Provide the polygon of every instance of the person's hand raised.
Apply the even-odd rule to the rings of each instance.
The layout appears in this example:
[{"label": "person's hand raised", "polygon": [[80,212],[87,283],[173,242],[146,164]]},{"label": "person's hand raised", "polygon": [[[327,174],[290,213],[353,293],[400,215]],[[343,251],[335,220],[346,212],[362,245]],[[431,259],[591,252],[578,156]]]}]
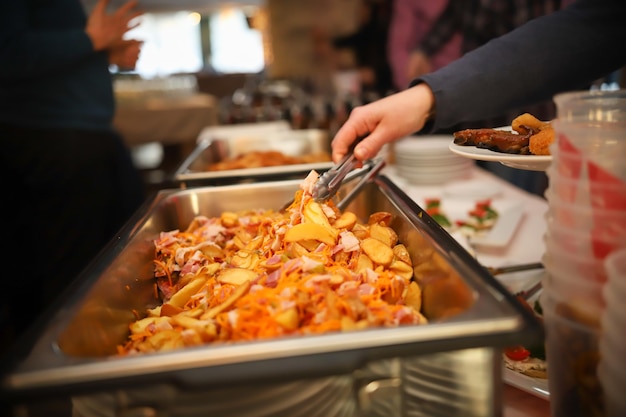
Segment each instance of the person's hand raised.
[{"label": "person's hand raised", "polygon": [[91,40],[95,51],[99,51],[108,49],[122,42],[124,34],[138,25],[138,22],[130,26],[130,22],[137,17],[144,13],[136,9],[138,3],[137,0],[130,0],[111,14],[107,14],[106,9],[110,0],[99,0],[92,11],[88,19],[85,31]]},{"label": "person's hand raised", "polygon": [[115,65],[122,70],[130,70],[134,69],[138,60],[141,48],[143,42],[138,40],[125,40],[108,49],[109,57],[109,63]]}]

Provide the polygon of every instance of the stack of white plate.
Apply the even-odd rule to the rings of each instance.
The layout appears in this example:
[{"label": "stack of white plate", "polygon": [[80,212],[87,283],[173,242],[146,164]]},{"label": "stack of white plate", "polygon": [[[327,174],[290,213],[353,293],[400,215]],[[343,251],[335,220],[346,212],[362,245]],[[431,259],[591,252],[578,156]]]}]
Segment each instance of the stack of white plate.
[{"label": "stack of white plate", "polygon": [[393,146],[393,160],[397,174],[405,178],[410,182],[416,184],[440,184],[466,177],[470,174],[474,161],[451,152],[449,146],[453,139],[451,135],[431,135],[429,136],[409,136],[399,140]]}]

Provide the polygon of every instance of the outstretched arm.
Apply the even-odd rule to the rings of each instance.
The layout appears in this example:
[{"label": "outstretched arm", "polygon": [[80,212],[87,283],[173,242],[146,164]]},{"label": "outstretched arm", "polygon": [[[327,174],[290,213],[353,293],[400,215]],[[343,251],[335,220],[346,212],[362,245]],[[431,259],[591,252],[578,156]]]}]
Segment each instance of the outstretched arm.
[{"label": "outstretched arm", "polygon": [[357,107],[352,111],[349,118],[338,131],[333,140],[332,145],[333,152],[332,156],[334,161],[339,161],[345,154],[350,145],[357,137],[366,136],[355,148],[354,153],[355,157],[360,160],[366,160],[376,155],[385,144],[399,138],[421,130],[432,112],[434,100],[429,87],[423,83],[364,106]]},{"label": "outstretched arm", "polygon": [[[332,143],[334,161],[339,161],[356,137],[367,135],[355,148],[355,156],[361,160],[372,157],[386,144],[418,131],[435,131],[465,121],[485,119],[509,110],[549,99],[558,92],[577,89],[625,65],[626,55],[615,43],[626,40],[626,3],[622,0],[579,0],[566,9],[538,18],[466,55],[443,68],[414,81],[414,86],[404,91],[353,110],[349,118],[337,133]],[[436,113],[425,130],[424,127],[429,115],[436,106]]]}]

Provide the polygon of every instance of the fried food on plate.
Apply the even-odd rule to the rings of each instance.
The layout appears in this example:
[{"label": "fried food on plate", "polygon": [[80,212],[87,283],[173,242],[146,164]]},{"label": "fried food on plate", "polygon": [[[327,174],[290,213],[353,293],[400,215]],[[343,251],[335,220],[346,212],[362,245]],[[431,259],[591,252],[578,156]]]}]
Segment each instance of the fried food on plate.
[{"label": "fried food on plate", "polygon": [[550,155],[550,151],[549,147],[554,141],[555,135],[554,130],[552,126],[548,124],[547,126],[543,128],[538,132],[530,137],[529,146],[530,153],[534,155]]},{"label": "fried food on plate", "polygon": [[547,125],[549,125],[549,123],[541,121],[534,116],[529,113],[525,113],[513,119],[511,125],[512,129],[517,132],[521,134],[526,134],[530,133],[531,135],[536,133],[542,129]]},{"label": "fried food on plate", "polygon": [[472,146],[492,150],[498,152],[514,154],[529,154],[529,143],[530,135],[526,135],[495,129],[484,128],[480,129],[465,129],[454,133],[454,143],[459,145]]},{"label": "fried food on plate", "polygon": [[549,147],[554,140],[554,131],[550,122],[544,122],[539,120],[534,116],[528,113],[525,113],[515,118],[512,122],[512,129],[522,134],[530,134],[529,143],[529,150],[531,155],[550,155]]},{"label": "fried food on plate", "polygon": [[476,129],[467,129],[455,132],[453,135],[455,144],[467,146],[474,146],[499,152],[512,154],[533,155],[550,155],[549,147],[554,140],[554,131],[550,122],[541,121],[531,114],[525,113],[513,119],[511,126],[513,132],[497,129],[484,128]]}]

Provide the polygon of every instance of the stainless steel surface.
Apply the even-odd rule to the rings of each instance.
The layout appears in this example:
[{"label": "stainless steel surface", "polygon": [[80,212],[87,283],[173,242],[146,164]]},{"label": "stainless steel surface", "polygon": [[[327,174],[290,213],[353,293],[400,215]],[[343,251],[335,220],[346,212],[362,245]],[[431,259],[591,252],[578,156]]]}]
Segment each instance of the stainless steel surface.
[{"label": "stainless steel surface", "polygon": [[341,186],[347,174],[356,168],[359,161],[355,158],[353,154],[347,154],[343,160],[320,176],[320,177],[314,186],[312,193],[314,199],[319,202],[325,202],[332,198],[337,192]]},{"label": "stainless steel surface", "polygon": [[543,286],[543,281],[539,281],[535,283],[529,288],[518,292],[515,295],[527,301],[534,297],[536,295],[541,291]]},{"label": "stainless steel surface", "polygon": [[196,417],[219,414],[255,417],[285,416],[356,417],[403,417],[422,416],[426,417],[460,415],[467,417],[497,417],[501,408],[501,381],[499,377],[501,366],[501,351],[493,348],[474,348],[412,357],[384,359],[370,362],[351,374],[278,383],[236,387],[218,387],[209,391],[175,387],[169,384],[158,384],[147,388],[143,386],[133,389],[104,391],[96,394],[73,397],[73,417],[128,417],[133,416]]},{"label": "stainless steel surface", "polygon": [[[236,211],[253,208],[276,208],[293,195],[300,181],[282,181],[162,191],[136,215],[102,254],[82,275],[74,291],[51,313],[33,341],[26,340],[20,350],[24,355],[15,357],[2,379],[2,391],[15,398],[28,398],[57,392],[72,395],[151,387],[162,384],[198,390],[230,387],[243,384],[267,384],[333,375],[350,374],[379,359],[427,355],[438,352],[480,347],[503,347],[523,341],[542,340],[541,328],[535,318],[468,253],[431,218],[386,177],[380,176],[366,186],[348,208],[364,220],[376,211],[387,211],[393,214],[392,226],[410,253],[424,289],[424,310],[430,321],[428,325],[372,329],[343,333],[228,344],[218,344],[155,354],[115,357],[116,345],[123,342],[128,334],[128,324],[136,318],[135,314],[159,303],[154,295],[152,258],[154,253],[153,240],[163,231],[186,227],[196,215],[216,216],[225,211]],[[341,189],[336,198],[340,199],[348,190]],[[425,263],[425,259],[437,259],[434,263]]]},{"label": "stainless steel surface", "polygon": [[213,163],[220,162],[251,151],[266,151],[273,150],[282,152],[286,155],[298,157],[325,152],[330,153],[330,140],[326,131],[316,129],[261,131],[257,133],[228,134],[205,135],[203,139],[199,140],[196,147],[177,169],[173,176],[176,181],[194,185],[222,184],[233,184],[245,180],[249,181],[297,179],[302,178],[312,170],[324,171],[332,167],[332,162],[320,162],[264,167],[238,169],[218,171],[208,171],[208,166]]},{"label": "stainless steel surface", "polygon": [[113,390],[85,396],[73,397],[73,417],[197,417],[216,416],[253,417],[356,417],[357,405],[352,378],[348,375],[343,375],[277,383],[269,383],[231,387],[216,387],[210,390],[197,390],[192,387],[182,388],[169,384],[163,384],[120,391]]},{"label": "stainless steel surface", "polygon": [[[367,171],[365,173],[359,181],[347,194],[343,196],[339,202],[337,202],[337,207],[342,211],[346,209],[349,205],[358,195],[364,186],[373,180],[382,170],[385,166],[387,162],[383,159],[380,159],[373,164],[371,168]],[[337,190],[333,192],[333,196],[338,191],[338,187]]]},{"label": "stainless steel surface", "polygon": [[403,360],[401,377],[402,407],[404,417],[445,417],[454,416],[473,417],[498,416],[501,411],[501,374],[502,360],[501,351],[497,349],[477,348],[420,356]]},{"label": "stainless steel surface", "polygon": [[[381,171],[385,164],[383,160],[377,164],[375,160],[370,160],[365,162],[362,166],[349,172],[344,178],[340,186],[343,186],[349,184],[354,180],[367,176],[369,180],[361,182],[355,187],[350,189],[350,194],[343,197],[341,201],[336,204],[340,209],[344,209],[353,199],[360,190],[364,184],[368,182]],[[294,201],[293,197],[281,207],[281,210],[286,210]]]}]

